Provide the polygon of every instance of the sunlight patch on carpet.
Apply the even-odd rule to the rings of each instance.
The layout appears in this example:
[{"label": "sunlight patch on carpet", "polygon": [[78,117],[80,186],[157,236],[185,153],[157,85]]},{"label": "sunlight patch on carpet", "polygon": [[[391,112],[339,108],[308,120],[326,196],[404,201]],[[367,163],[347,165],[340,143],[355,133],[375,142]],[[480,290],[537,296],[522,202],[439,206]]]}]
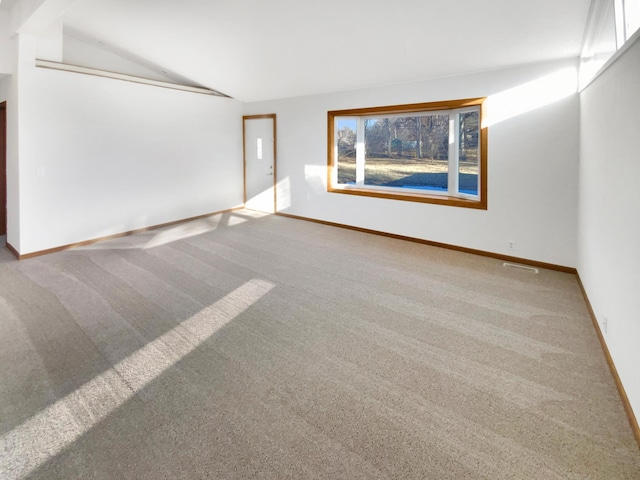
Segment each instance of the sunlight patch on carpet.
[{"label": "sunlight patch on carpet", "polygon": [[138,392],[193,351],[227,324],[253,305],[274,287],[272,283],[255,279],[246,283],[125,358],[111,368],[35,415],[0,438],[0,478],[10,480],[23,478],[68,447],[131,398]]}]

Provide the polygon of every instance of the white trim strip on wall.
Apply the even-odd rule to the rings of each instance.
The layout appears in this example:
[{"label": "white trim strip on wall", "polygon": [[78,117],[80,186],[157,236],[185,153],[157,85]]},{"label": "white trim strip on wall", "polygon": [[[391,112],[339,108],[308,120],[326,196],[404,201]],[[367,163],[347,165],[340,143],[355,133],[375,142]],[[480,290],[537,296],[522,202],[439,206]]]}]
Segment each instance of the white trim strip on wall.
[{"label": "white trim strip on wall", "polygon": [[91,75],[120,80],[167,88],[201,94],[226,97],[228,96],[220,92],[210,89],[202,87],[190,86],[155,80],[124,74],[112,72],[86,67],[50,61],[46,60],[36,59],[36,67],[46,68],[71,72]]}]

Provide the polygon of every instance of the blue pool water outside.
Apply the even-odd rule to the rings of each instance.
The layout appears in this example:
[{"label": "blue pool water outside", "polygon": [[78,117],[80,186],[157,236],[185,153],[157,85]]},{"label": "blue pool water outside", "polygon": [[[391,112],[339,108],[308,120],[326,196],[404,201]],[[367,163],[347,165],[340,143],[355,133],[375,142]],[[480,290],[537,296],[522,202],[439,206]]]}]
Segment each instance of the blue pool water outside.
[{"label": "blue pool water outside", "polygon": [[[392,186],[398,188],[406,188],[422,190],[426,190],[442,192],[446,192],[448,189],[445,187],[432,186],[418,185],[390,185],[380,185],[383,186]],[[477,188],[473,190],[469,189],[459,189],[459,193],[478,196]],[[355,185],[355,182],[346,182],[345,185]],[[375,184],[371,186],[376,186]]]},{"label": "blue pool water outside", "polygon": [[[365,176],[365,186],[377,186],[401,188],[405,189],[424,190],[435,192],[447,192],[448,188],[448,173],[444,172],[436,173],[416,173],[397,180],[384,182],[368,181]],[[461,173],[459,176],[459,193],[478,196],[478,174],[465,174]],[[348,182],[347,184],[355,185],[355,182]]]},{"label": "blue pool water outside", "polygon": [[[434,186],[416,186],[404,185],[400,188],[407,188],[424,190],[441,191],[447,192],[447,188]],[[467,194],[472,195],[478,195],[477,187],[475,190],[465,189],[460,188],[459,193]]]}]

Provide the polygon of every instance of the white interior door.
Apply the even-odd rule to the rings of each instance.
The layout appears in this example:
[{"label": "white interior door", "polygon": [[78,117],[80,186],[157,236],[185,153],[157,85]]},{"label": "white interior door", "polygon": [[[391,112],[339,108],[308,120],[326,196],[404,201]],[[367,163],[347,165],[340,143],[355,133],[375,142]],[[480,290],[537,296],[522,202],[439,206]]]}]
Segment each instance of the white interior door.
[{"label": "white interior door", "polygon": [[276,176],[275,153],[275,115],[264,117],[244,117],[244,124],[245,183],[245,207],[252,209],[271,213],[275,212],[275,182]]}]

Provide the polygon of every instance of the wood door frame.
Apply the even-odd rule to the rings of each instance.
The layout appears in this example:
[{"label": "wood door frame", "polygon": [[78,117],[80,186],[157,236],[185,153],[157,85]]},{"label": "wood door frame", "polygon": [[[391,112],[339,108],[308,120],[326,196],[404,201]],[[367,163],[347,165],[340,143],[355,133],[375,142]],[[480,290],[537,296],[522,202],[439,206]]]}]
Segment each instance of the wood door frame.
[{"label": "wood door frame", "polygon": [[246,139],[246,120],[265,119],[272,119],[273,131],[273,205],[274,213],[277,213],[277,158],[276,154],[277,150],[276,145],[277,145],[276,114],[261,114],[259,115],[247,115],[243,116],[243,177],[243,202],[246,207],[247,197],[247,187],[246,182],[247,178]]},{"label": "wood door frame", "polygon": [[7,115],[7,102],[0,102],[0,114],[3,118],[3,128],[0,129],[0,145],[2,145],[0,153],[0,170],[2,170],[0,178],[2,178],[3,185],[0,185],[0,207],[3,211],[2,214],[4,221],[4,225],[0,225],[0,229],[4,232],[0,235],[8,235],[7,226],[8,228],[8,220],[7,201],[8,191],[7,168],[6,150],[7,144],[6,137]]}]

